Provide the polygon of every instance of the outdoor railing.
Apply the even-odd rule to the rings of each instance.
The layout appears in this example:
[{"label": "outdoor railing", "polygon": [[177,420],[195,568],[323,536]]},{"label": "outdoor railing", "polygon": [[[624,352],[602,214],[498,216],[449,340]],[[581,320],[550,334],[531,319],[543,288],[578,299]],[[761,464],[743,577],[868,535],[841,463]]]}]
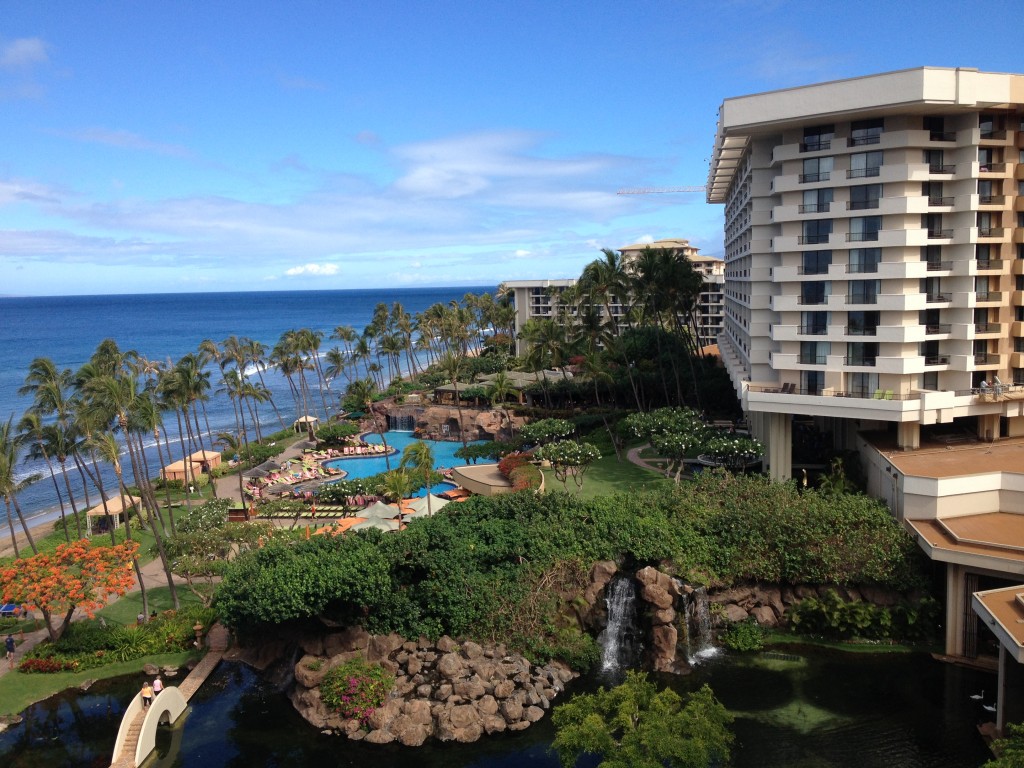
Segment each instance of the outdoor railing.
[{"label": "outdoor railing", "polygon": [[867,231],[865,232],[848,232],[845,239],[849,242],[860,242],[877,241],[879,236],[878,231]]},{"label": "outdoor railing", "polygon": [[930,164],[928,170],[929,174],[951,175],[955,173],[955,164]]},{"label": "outdoor railing", "polygon": [[952,270],[953,266],[952,261],[939,261],[927,260],[927,271],[947,271]]},{"label": "outdoor railing", "polygon": [[928,294],[926,297],[926,303],[936,303],[951,302],[951,294],[936,293],[934,294]]},{"label": "outdoor railing", "polygon": [[1006,130],[988,130],[986,131],[981,131],[979,138],[989,140],[1005,140],[1007,136]]},{"label": "outdoor railing", "polygon": [[953,234],[953,229],[937,229],[933,230],[928,230],[927,235],[928,239],[945,239],[952,238]]},{"label": "outdoor railing", "polygon": [[805,365],[825,365],[827,362],[827,355],[800,354],[798,358],[798,363]]},{"label": "outdoor railing", "polygon": [[928,199],[928,206],[952,206],[954,203],[954,197],[930,197]]},{"label": "outdoor railing", "polygon": [[847,325],[845,329],[845,334],[852,336],[869,336],[874,337],[877,333],[877,326],[868,327],[858,326],[851,326]]},{"label": "outdoor railing", "polygon": [[951,333],[951,324],[930,324],[925,326],[925,331],[926,335],[934,335]]},{"label": "outdoor railing", "polygon": [[979,237],[1001,237],[1005,234],[1005,229],[1001,227],[978,227],[978,233]]},{"label": "outdoor railing", "polygon": [[827,326],[811,325],[813,326],[799,326],[797,331],[799,335],[827,335]]},{"label": "outdoor railing", "polygon": [[818,244],[827,243],[829,240],[829,233],[823,234],[802,235],[798,237],[798,244]]},{"label": "outdoor railing", "polygon": [[1001,333],[1002,329],[1001,323],[985,322],[974,323],[975,331],[977,333]]},{"label": "outdoor railing", "polygon": [[990,195],[979,195],[979,204],[988,205],[1001,205],[1005,203],[1006,197],[1005,195]]},{"label": "outdoor railing", "polygon": [[848,147],[864,146],[869,145],[879,144],[881,140],[881,133],[875,133],[862,136],[850,137],[847,144]]},{"label": "outdoor railing", "polygon": [[956,141],[956,133],[951,131],[931,131],[929,135],[929,141],[944,142],[952,142]]},{"label": "outdoor railing", "polygon": [[905,401],[920,400],[920,394],[916,393],[903,394],[891,392],[887,390],[862,390],[840,391],[817,389],[802,389],[798,388],[783,392],[783,386],[763,385],[747,385],[747,391],[756,393],[797,395],[821,397],[832,397],[855,398],[874,400]]},{"label": "outdoor railing", "polygon": [[823,275],[828,273],[829,265],[825,264],[821,265],[801,265],[797,267],[798,275]]},{"label": "outdoor railing", "polygon": [[863,262],[861,263],[854,263],[848,264],[846,269],[847,273],[855,274],[878,273],[878,262]]},{"label": "outdoor railing", "polygon": [[933,356],[924,356],[924,365],[929,366],[948,365],[950,361],[949,355],[933,355]]},{"label": "outdoor railing", "polygon": [[875,199],[852,201],[854,200],[848,201],[846,206],[848,210],[862,210],[875,209],[879,208],[879,198],[873,198]]},{"label": "outdoor railing", "polygon": [[999,259],[977,259],[977,269],[981,271],[988,270],[1002,270],[1003,266],[1003,260]]},{"label": "outdoor railing", "polygon": [[990,163],[979,165],[979,173],[1004,173],[1007,167],[1006,163],[1001,162],[999,163]]},{"label": "outdoor railing", "polygon": [[815,213],[828,212],[830,209],[830,203],[824,202],[826,203],[819,203],[803,204],[799,206],[799,213]]},{"label": "outdoor railing", "polygon": [[849,366],[876,367],[876,357],[848,356],[844,358],[844,365]]},{"label": "outdoor railing", "polygon": [[800,183],[807,183],[823,181],[828,181],[830,178],[830,172],[819,172],[817,173],[800,174],[798,178]]},{"label": "outdoor railing", "polygon": [[831,140],[827,139],[806,139],[800,143],[800,152],[811,152],[827,150],[831,149]]},{"label": "outdoor railing", "polygon": [[868,304],[870,305],[877,304],[878,300],[877,294],[848,294],[846,297],[846,304]]},{"label": "outdoor railing", "polygon": [[855,178],[876,177],[880,175],[880,166],[871,166],[873,167],[857,168],[847,170],[847,178]]},{"label": "outdoor railing", "polygon": [[974,356],[974,361],[975,365],[989,365],[998,364],[1000,361],[1000,357],[998,354],[988,353],[976,353]]},{"label": "outdoor railing", "polygon": [[978,291],[976,294],[976,301],[981,302],[997,302],[1002,301],[1002,293],[997,291]]}]

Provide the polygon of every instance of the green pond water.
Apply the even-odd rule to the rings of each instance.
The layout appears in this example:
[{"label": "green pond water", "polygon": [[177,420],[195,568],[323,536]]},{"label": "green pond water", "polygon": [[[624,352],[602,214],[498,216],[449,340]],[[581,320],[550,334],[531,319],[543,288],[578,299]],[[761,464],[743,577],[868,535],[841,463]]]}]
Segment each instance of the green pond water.
[{"label": "green pond water", "polygon": [[[983,689],[994,690],[994,676],[937,662],[924,655],[874,655],[810,652],[797,654],[723,655],[703,664],[690,676],[658,678],[682,692],[707,682],[736,718],[733,765],[742,768],[974,768],[990,757],[975,727],[988,716],[969,695]],[[473,745],[434,745],[418,748],[364,745],[322,734],[300,719],[285,696],[244,665],[222,663],[193,700],[183,726],[162,730],[153,766],[249,768],[255,766],[317,767],[332,766],[436,768],[511,768],[515,766],[559,767],[548,748],[553,734],[548,717],[522,733],[484,739]],[[141,676],[97,683],[86,692],[66,692],[28,709],[23,723],[0,735],[0,764],[6,768],[106,767],[125,704],[138,689]],[[595,676],[574,681],[569,693],[593,689],[602,682]],[[596,766],[595,760],[582,760],[580,766]]]}]

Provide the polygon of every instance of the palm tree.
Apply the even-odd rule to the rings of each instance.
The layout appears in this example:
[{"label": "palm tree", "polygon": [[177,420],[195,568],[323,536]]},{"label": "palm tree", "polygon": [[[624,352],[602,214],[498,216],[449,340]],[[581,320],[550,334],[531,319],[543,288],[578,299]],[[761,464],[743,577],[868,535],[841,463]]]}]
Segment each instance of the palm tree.
[{"label": "palm tree", "polygon": [[[242,340],[244,355],[240,372],[244,376],[248,365],[252,365],[262,386],[269,392],[262,374],[267,366],[266,358],[267,350],[266,346],[260,342],[247,338]],[[269,401],[282,429],[287,427],[272,396]]]},{"label": "palm tree", "polygon": [[373,398],[376,388],[374,381],[370,377],[353,381],[347,389],[347,396],[362,404],[371,419],[385,449],[385,459],[387,471],[390,471],[389,448],[381,425],[373,406]]},{"label": "palm tree", "polygon": [[410,469],[424,475],[424,488],[426,489],[427,511],[428,516],[432,516],[431,499],[431,476],[434,470],[435,460],[433,450],[426,442],[416,441],[405,447],[400,464],[401,470]]},{"label": "palm tree", "polygon": [[466,359],[463,355],[446,352],[437,365],[443,373],[450,378],[454,388],[455,403],[459,417],[459,433],[464,448],[467,444],[463,425],[463,418],[458,378],[464,374],[466,369]]},{"label": "palm tree", "polygon": [[400,505],[402,500],[409,497],[412,492],[414,484],[413,480],[405,470],[400,469],[392,471],[390,470],[384,474],[379,489],[384,496]]},{"label": "palm tree", "polygon": [[37,473],[23,480],[17,481],[14,470],[21,441],[21,437],[15,432],[12,415],[6,423],[0,424],[0,495],[4,498],[11,537],[16,559],[21,557],[13,524],[12,507],[17,516],[34,555],[38,550],[21,510],[17,496],[26,487],[41,478]]},{"label": "palm tree", "polygon": [[25,459],[42,460],[46,463],[54,488],[55,493],[59,503],[60,515],[66,539],[70,544],[70,535],[66,521],[66,511],[63,494],[57,481],[55,471],[46,446],[47,438],[40,414],[36,411],[31,409],[24,414],[18,426],[19,432],[28,447]]},{"label": "palm tree", "polygon": [[[122,466],[120,460],[121,447],[113,433],[105,432],[94,437],[94,443],[98,453],[112,468],[117,479],[125,528],[125,535],[127,540],[133,540],[126,487],[124,483]],[[133,557],[133,566],[140,589],[144,614],[148,615],[148,605],[147,588],[144,581],[137,555]]]},{"label": "palm tree", "polygon": [[509,395],[517,394],[518,390],[513,385],[506,372],[500,371],[495,376],[487,390],[492,405],[502,407],[509,424],[510,436],[514,437],[514,425],[512,416],[508,406],[508,399]]}]

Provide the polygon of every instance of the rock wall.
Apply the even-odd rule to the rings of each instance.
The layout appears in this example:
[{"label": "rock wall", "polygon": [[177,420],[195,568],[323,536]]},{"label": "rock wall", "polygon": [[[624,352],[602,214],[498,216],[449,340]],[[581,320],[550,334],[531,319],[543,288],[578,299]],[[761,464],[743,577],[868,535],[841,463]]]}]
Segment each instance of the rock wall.
[{"label": "rock wall", "polygon": [[[483,409],[465,406],[461,410],[461,423],[459,409],[453,406],[434,405],[429,406],[388,405],[377,405],[378,411],[395,415],[412,416],[415,421],[415,430],[424,436],[433,439],[442,439],[461,440],[459,429],[460,423],[467,441],[505,439],[510,436],[508,419],[503,409]],[[516,430],[525,423],[525,419],[512,415],[513,423]],[[444,427],[449,428],[446,434]]]},{"label": "rock wall", "polygon": [[[372,743],[398,742],[415,747],[432,737],[444,741],[471,742],[486,734],[523,730],[542,718],[556,696],[578,674],[558,662],[535,668],[522,656],[508,653],[503,645],[485,646],[469,641],[459,643],[445,636],[433,644],[424,637],[412,642],[397,635],[370,635],[357,627],[303,642],[304,656],[295,664],[292,702],[303,717],[318,728]],[[320,698],[319,683],[330,669],[357,656],[382,664],[397,676],[388,700],[370,716],[367,729],[357,720],[346,720],[327,708]]]}]

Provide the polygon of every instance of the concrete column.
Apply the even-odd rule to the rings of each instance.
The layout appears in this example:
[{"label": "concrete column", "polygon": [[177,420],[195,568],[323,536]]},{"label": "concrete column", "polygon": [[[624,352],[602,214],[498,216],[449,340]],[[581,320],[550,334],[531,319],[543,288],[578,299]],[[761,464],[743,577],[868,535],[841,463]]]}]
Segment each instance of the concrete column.
[{"label": "concrete column", "polygon": [[1006,723],[1005,709],[1006,697],[1006,683],[1008,652],[1004,646],[1000,643],[998,662],[998,676],[996,706],[996,727],[995,736],[1000,739],[1005,735],[1004,731]]},{"label": "concrete column", "polygon": [[951,656],[962,656],[964,651],[963,644],[963,621],[964,585],[963,568],[958,565],[946,563],[946,588],[945,625],[946,629],[945,644],[945,654]]},{"label": "concrete column", "polygon": [[764,414],[764,435],[761,439],[766,447],[766,457],[768,474],[771,479],[777,481],[789,481],[792,477],[792,422],[790,414],[772,414]]},{"label": "concrete column", "polygon": [[905,450],[914,450],[920,448],[920,422],[899,422],[897,429],[897,439],[899,448]]},{"label": "concrete column", "polygon": [[977,435],[980,440],[987,441],[992,441],[997,440],[1000,436],[1000,414],[987,414],[978,416],[977,423]]}]

